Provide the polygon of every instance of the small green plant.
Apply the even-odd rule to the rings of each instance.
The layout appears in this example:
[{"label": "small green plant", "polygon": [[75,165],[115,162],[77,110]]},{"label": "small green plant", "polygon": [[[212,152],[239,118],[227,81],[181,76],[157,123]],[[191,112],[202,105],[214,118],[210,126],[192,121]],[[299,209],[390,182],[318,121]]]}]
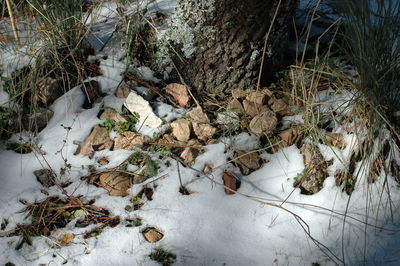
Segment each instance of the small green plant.
[{"label": "small green plant", "polygon": [[139,165],[143,162],[144,158],[143,154],[139,152],[134,152],[136,153],[132,153],[129,158],[129,163],[135,165]]},{"label": "small green plant", "polygon": [[147,157],[144,162],[145,162],[146,168],[147,173],[148,177],[153,177],[158,175],[158,171],[159,167],[158,163],[153,160],[149,157]]},{"label": "small green plant", "polygon": [[142,218],[138,216],[134,216],[136,217],[130,217],[126,218],[126,227],[134,227],[141,226],[142,224]]},{"label": "small green plant", "polygon": [[127,166],[128,168],[129,162],[128,164],[127,162],[123,164],[118,167],[119,170],[123,171],[127,171]]},{"label": "small green plant", "polygon": [[137,113],[133,113],[135,114],[127,115],[127,122],[117,122],[109,118],[106,119],[106,120],[101,126],[105,128],[110,131],[113,130],[119,133],[129,131],[135,131],[135,126],[138,122],[139,120],[139,116]]},{"label": "small green plant", "polygon": [[302,181],[308,174],[308,173],[307,169],[304,169],[303,171],[297,174],[294,178],[294,183],[297,183]]},{"label": "small green plant", "polygon": [[162,265],[164,266],[168,266],[173,264],[176,260],[177,255],[173,253],[168,251],[161,247],[156,247],[153,252],[149,255],[152,260],[156,261]]}]

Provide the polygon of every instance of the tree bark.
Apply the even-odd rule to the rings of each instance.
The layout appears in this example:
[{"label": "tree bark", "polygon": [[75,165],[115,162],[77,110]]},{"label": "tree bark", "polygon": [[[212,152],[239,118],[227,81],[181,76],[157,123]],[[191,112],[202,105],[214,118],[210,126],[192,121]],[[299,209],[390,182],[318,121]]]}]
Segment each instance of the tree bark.
[{"label": "tree bark", "polygon": [[[177,69],[188,85],[192,86],[199,91],[205,90],[210,93],[217,93],[229,91],[236,88],[254,87],[257,82],[263,50],[265,36],[278,6],[278,0],[178,0],[177,16],[181,23],[186,23],[183,29],[174,29],[184,31],[186,35],[175,47],[175,51],[179,51],[171,58]],[[274,72],[282,66],[288,49],[288,36],[293,24],[292,17],[296,8],[297,0],[282,0],[280,5],[278,14],[269,36],[267,50],[264,63],[263,81],[272,76]]]}]

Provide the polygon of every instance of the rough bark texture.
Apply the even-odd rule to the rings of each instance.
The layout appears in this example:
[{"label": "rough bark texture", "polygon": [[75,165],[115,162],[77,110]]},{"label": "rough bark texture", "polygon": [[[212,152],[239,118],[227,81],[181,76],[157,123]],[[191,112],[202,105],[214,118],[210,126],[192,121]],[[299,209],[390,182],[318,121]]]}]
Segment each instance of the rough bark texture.
[{"label": "rough bark texture", "polygon": [[[238,88],[250,87],[256,85],[261,58],[265,35],[270,25],[279,1],[275,0],[178,0],[178,9],[177,13],[181,22],[185,22],[186,38],[176,45],[178,51],[182,51],[183,57],[174,56],[173,61],[188,84],[200,91],[204,90],[214,93]],[[282,64],[285,54],[288,49],[287,44],[289,30],[292,26],[292,20],[297,0],[283,0],[268,41],[268,47],[264,67],[264,77],[272,75]]]}]

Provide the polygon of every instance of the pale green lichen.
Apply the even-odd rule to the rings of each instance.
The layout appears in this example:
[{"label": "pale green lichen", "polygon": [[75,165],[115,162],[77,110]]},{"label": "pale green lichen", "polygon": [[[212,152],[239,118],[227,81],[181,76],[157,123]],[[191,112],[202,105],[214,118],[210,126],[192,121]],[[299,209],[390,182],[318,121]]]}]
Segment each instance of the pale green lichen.
[{"label": "pale green lichen", "polygon": [[[202,38],[213,39],[216,31],[214,27],[205,25],[207,17],[215,12],[215,0],[207,0],[189,1],[177,0],[177,8],[171,20],[171,24],[167,32],[162,35],[160,39],[160,45],[157,53],[156,68],[164,74],[164,78],[167,78],[173,68],[171,64],[171,53],[177,53],[187,59],[192,57],[200,47],[196,41],[196,36],[202,36]],[[174,47],[181,46],[181,51],[173,51],[172,46]]]}]

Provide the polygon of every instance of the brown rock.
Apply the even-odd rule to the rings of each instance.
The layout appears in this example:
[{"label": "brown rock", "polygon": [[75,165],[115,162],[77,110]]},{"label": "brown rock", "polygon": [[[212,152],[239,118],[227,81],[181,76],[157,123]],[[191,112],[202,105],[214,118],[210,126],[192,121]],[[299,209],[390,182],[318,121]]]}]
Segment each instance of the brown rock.
[{"label": "brown rock", "polygon": [[262,160],[257,152],[252,152],[250,153],[245,151],[239,150],[235,153],[235,155],[234,164],[238,167],[239,167],[243,175],[247,175],[254,171],[259,169],[262,165]]},{"label": "brown rock", "polygon": [[122,84],[116,89],[115,96],[119,98],[127,98],[129,94],[132,90],[131,89],[128,85],[123,83],[124,84]]},{"label": "brown rock", "polygon": [[153,227],[149,227],[145,229],[142,233],[147,242],[153,243],[157,242],[163,238],[164,234],[159,230]]},{"label": "brown rock", "polygon": [[253,102],[247,101],[249,100],[244,100],[243,103],[244,110],[246,115],[252,118],[262,113],[270,110],[267,106],[258,104]]},{"label": "brown rock", "polygon": [[228,113],[229,112],[240,113],[244,113],[244,109],[241,103],[236,99],[232,99],[228,104],[226,109]]},{"label": "brown rock", "polygon": [[127,122],[127,119],[120,114],[116,111],[112,109],[108,108],[106,108],[100,116],[100,119],[103,120],[110,119],[115,121],[116,122]]},{"label": "brown rock", "polygon": [[107,190],[111,196],[127,196],[128,194],[127,190],[132,186],[131,178],[128,174],[119,172],[104,172],[106,173],[101,173],[99,176],[99,185]]},{"label": "brown rock", "polygon": [[188,147],[186,147],[180,155],[180,156],[186,163],[191,164],[192,164],[200,153],[201,152],[197,149],[192,148]]},{"label": "brown rock", "polygon": [[187,114],[194,122],[203,123],[210,123],[210,122],[206,114],[203,112],[201,107],[196,107],[187,113]]},{"label": "brown rock", "polygon": [[171,95],[181,108],[182,107],[186,107],[188,103],[189,99],[188,91],[187,90],[186,86],[178,83],[171,83],[166,86],[166,92]]},{"label": "brown rock", "polygon": [[194,122],[193,124],[193,128],[196,135],[200,140],[206,141],[209,139],[211,139],[216,132],[216,128],[208,124],[202,124]]},{"label": "brown rock", "polygon": [[134,132],[128,131],[127,132],[123,132],[116,136],[114,140],[114,146],[113,150],[117,150],[121,149],[132,150],[135,148],[139,148],[143,146],[144,143],[152,141],[150,137]]},{"label": "brown rock", "polygon": [[92,129],[92,130],[90,134],[83,142],[75,141],[74,143],[78,145],[80,145],[74,154],[75,155],[81,154],[83,155],[87,155],[90,157],[92,156],[94,151],[97,151],[107,149],[111,149],[113,145],[113,141],[111,140],[109,136],[109,132],[104,128],[98,125]]},{"label": "brown rock", "polygon": [[247,101],[255,103],[259,105],[263,105],[265,100],[265,94],[263,92],[259,91],[252,91],[247,94],[246,99]]},{"label": "brown rock", "polygon": [[249,125],[250,130],[256,135],[259,136],[267,136],[271,134],[276,127],[278,123],[277,117],[276,117],[275,113],[269,110],[265,112],[254,117],[251,121]]},{"label": "brown rock", "polygon": [[191,123],[189,120],[185,119],[180,119],[171,123],[172,130],[172,134],[174,135],[176,139],[183,142],[187,142],[190,138],[191,130]]}]

